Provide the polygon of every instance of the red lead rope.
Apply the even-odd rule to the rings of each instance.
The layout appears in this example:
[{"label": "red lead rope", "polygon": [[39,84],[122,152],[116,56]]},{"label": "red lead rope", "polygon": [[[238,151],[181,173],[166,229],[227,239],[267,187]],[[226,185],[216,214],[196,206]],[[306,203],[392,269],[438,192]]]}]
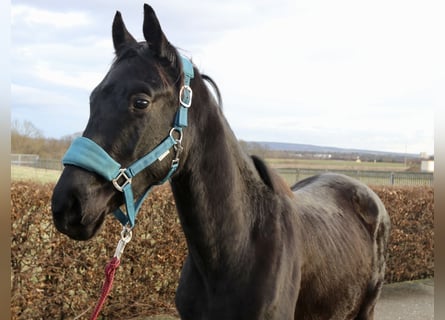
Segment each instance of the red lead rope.
[{"label": "red lead rope", "polygon": [[120,259],[117,257],[113,257],[106,266],[105,269],[105,281],[102,288],[102,292],[100,297],[90,318],[90,320],[96,320],[101,310],[110,291],[111,290],[116,270],[120,264]]},{"label": "red lead rope", "polygon": [[116,270],[120,264],[120,258],[123,252],[126,245],[132,238],[132,232],[130,227],[124,226],[121,234],[121,238],[117,245],[116,250],[114,256],[105,267],[105,281],[102,288],[102,292],[100,297],[90,318],[90,320],[96,320],[99,314],[112,287],[114,277]]}]

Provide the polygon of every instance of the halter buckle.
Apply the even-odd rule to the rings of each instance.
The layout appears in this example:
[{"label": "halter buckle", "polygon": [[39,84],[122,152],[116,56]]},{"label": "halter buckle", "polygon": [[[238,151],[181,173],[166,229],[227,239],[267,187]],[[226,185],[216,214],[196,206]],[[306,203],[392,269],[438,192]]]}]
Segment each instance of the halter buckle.
[{"label": "halter buckle", "polygon": [[[112,182],[114,186],[118,191],[123,192],[123,189],[126,185],[131,184],[132,178],[127,175],[126,172],[127,169],[125,168],[121,169],[119,169],[119,173],[112,181]],[[121,183],[123,184],[119,184],[119,179],[120,181],[122,177],[125,180]]]},{"label": "halter buckle", "polygon": [[183,85],[181,89],[180,90],[179,96],[180,104],[184,107],[189,109],[192,103],[192,97],[193,93],[191,87],[187,85]]}]

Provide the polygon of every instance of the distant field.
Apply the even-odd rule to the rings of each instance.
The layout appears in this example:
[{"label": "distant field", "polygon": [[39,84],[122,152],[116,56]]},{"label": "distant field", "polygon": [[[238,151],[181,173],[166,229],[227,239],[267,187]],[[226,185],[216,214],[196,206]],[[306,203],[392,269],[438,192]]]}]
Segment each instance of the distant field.
[{"label": "distant field", "polygon": [[296,169],[294,168],[315,169],[324,169],[331,170],[335,169],[342,170],[351,170],[374,171],[404,171],[408,168],[402,163],[370,162],[361,162],[341,160],[331,160],[325,159],[321,160],[313,159],[310,160],[306,159],[281,159],[269,158],[265,160],[269,165],[275,168],[289,168]]},{"label": "distant field", "polygon": [[[271,167],[279,169],[312,169],[335,170],[348,170],[371,171],[386,171],[397,172],[404,171],[408,168],[402,163],[362,162],[339,160],[319,160],[313,159],[309,160],[305,159],[282,159],[270,158],[265,160]],[[11,166],[11,180],[29,180],[44,183],[53,183],[57,181],[61,173],[59,170],[41,169],[22,166]]]},{"label": "distant field", "polygon": [[55,183],[58,179],[62,171],[55,170],[41,169],[29,167],[19,166],[11,166],[11,180],[15,181],[19,180],[32,181],[42,183]]}]

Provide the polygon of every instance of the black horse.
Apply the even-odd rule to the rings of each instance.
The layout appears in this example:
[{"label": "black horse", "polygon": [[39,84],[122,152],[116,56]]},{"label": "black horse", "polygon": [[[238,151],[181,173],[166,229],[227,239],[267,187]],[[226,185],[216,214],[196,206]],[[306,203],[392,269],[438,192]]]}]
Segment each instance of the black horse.
[{"label": "black horse", "polygon": [[[53,218],[57,229],[74,239],[85,240],[93,237],[103,223],[106,215],[128,201],[128,197],[116,189],[130,187],[136,199],[143,196],[147,188],[169,178],[181,224],[186,237],[189,253],[183,267],[176,296],[176,305],[182,319],[243,319],[342,319],[373,319],[374,308],[384,279],[385,255],[390,224],[388,215],[380,199],[366,186],[343,175],[325,174],[306,179],[289,188],[278,175],[259,158],[244,153],[199,71],[192,66],[192,78],[186,74],[187,62],[168,41],[152,8],[145,4],[143,31],[146,42],[137,42],[128,32],[118,11],[115,16],[112,29],[116,58],[107,75],[91,94],[89,120],[82,137],[83,142],[69,150],[65,168],[54,190],[52,201]],[[117,162],[117,177],[109,177],[98,168],[94,169],[95,155],[91,154],[92,169],[71,161],[79,155],[90,160],[88,151],[90,144]],[[134,163],[168,139],[169,133],[173,142],[150,164],[133,172],[118,168],[131,168]],[[123,221],[133,227],[134,217]],[[130,177],[122,176],[124,170]]]}]

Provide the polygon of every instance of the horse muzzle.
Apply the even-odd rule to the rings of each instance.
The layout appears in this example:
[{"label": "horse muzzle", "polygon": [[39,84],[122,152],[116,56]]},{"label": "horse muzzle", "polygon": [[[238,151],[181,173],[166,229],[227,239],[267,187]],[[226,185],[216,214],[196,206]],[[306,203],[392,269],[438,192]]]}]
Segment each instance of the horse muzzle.
[{"label": "horse muzzle", "polygon": [[108,204],[115,193],[112,188],[103,187],[104,183],[100,183],[100,179],[93,174],[78,168],[68,166],[64,170],[54,189],[51,202],[53,220],[57,230],[75,240],[87,240],[91,238],[95,235],[102,225],[108,211]]}]

